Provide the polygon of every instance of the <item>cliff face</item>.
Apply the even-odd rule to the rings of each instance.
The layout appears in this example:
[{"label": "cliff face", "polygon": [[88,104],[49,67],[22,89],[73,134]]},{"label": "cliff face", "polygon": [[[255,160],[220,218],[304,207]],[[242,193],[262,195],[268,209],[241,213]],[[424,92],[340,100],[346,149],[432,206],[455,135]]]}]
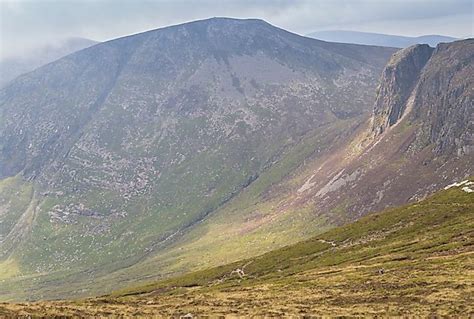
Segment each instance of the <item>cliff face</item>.
[{"label": "cliff face", "polygon": [[434,49],[426,45],[416,45],[400,51],[393,55],[383,72],[375,104],[374,111],[372,131],[377,136],[396,123],[402,116],[406,108],[408,99],[417,83],[422,69],[430,58]]},{"label": "cliff face", "polygon": [[459,156],[472,154],[474,149],[474,50],[474,38],[449,44],[439,44],[420,76],[415,98],[415,106],[410,117],[412,122],[420,123],[420,128],[417,132],[416,148],[419,149],[432,144],[436,153],[441,154],[453,153]]},{"label": "cliff face", "polygon": [[474,68],[472,62],[474,58],[474,39],[446,44],[440,44],[435,50],[426,45],[418,45],[399,51],[393,56],[383,72],[375,104],[372,125],[372,133],[376,137],[400,121],[402,117],[407,116],[409,123],[417,124],[416,137],[410,148],[414,151],[418,151],[432,144],[435,153],[440,154],[454,153],[459,156],[473,152],[473,121]]},{"label": "cliff face", "polygon": [[305,182],[300,188],[298,203],[314,201],[317,211],[332,212],[331,218],[343,213],[350,218],[357,218],[365,213],[418,200],[454,181],[465,179],[472,175],[474,142],[474,39],[469,39],[446,44],[439,44],[435,50],[426,45],[417,45],[400,51],[394,54],[382,73],[370,124],[347,146],[331,154],[325,161],[315,161]]}]

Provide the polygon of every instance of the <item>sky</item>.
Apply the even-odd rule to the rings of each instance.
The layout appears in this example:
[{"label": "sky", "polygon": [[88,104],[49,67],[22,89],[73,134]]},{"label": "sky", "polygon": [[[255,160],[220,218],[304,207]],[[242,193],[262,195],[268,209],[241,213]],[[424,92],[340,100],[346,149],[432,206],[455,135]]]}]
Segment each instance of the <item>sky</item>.
[{"label": "sky", "polygon": [[0,0],[0,58],[22,54],[35,47],[69,37],[81,37],[102,41],[178,23],[218,16],[241,18],[261,18],[274,25],[302,35],[321,30],[349,30],[413,36],[428,34],[438,34],[459,37],[472,37],[474,28],[474,0],[193,0],[10,0]]}]

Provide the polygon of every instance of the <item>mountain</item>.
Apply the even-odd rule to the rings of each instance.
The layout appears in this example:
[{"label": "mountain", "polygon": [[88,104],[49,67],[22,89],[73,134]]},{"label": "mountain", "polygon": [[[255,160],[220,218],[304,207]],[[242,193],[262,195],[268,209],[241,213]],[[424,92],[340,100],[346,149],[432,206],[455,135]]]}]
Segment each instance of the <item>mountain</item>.
[{"label": "mountain", "polygon": [[79,38],[67,38],[52,44],[49,44],[32,49],[15,56],[8,57],[0,60],[0,88],[5,86],[12,80],[22,74],[27,73],[41,66],[49,63],[69,54],[97,44],[98,42],[89,39]]},{"label": "mountain", "polygon": [[143,282],[244,259],[302,240],[377,210],[417,200],[455,180],[472,175],[472,128],[469,123],[472,106],[472,39],[440,45],[434,50],[426,46],[416,46],[396,53],[385,65],[395,49],[330,43],[300,37],[260,21],[216,18],[160,29],[103,43],[73,54],[18,78],[0,92],[0,197],[2,201],[1,263],[2,299],[49,298],[94,295]]},{"label": "mountain", "polygon": [[[258,212],[249,212],[245,198],[250,195],[251,202],[260,196],[271,197],[265,190],[292,172],[310,155],[320,156],[341,143],[370,115],[379,75],[394,49],[330,43],[302,37],[274,27],[263,21],[215,18],[151,31],[98,44],[67,56],[15,79],[0,91],[0,261],[1,279],[0,299],[51,298],[97,294],[134,282],[158,276],[168,276],[198,267],[205,267],[240,257],[243,249],[252,256],[331,227],[322,217],[308,215],[316,222],[311,225],[303,215],[294,221],[311,227],[298,235],[288,233],[277,240],[271,239],[281,226],[268,220],[269,207]],[[260,241],[254,249],[247,250],[248,244],[239,245],[231,257],[226,247],[220,258],[217,246],[201,256],[201,248],[189,251],[175,246],[179,243],[190,243],[189,237],[222,240],[233,228],[206,231],[210,221],[217,228],[223,222],[250,222],[242,232],[242,240]],[[258,229],[265,224],[272,228],[271,232]]]},{"label": "mountain", "polygon": [[[372,115],[367,117],[349,132],[340,134],[330,143],[323,147],[320,136],[306,138],[234,198],[186,234],[166,251],[140,265],[133,271],[150,274],[152,267],[165,266],[177,257],[187,270],[199,269],[202,264],[218,264],[242,259],[310,237],[332,227],[356,220],[367,213],[420,200],[449,183],[472,176],[474,161],[472,154],[473,136],[472,122],[473,92],[473,39],[440,45],[434,50],[425,46],[418,46],[395,53],[382,73],[377,95],[374,99]],[[124,273],[118,277],[124,279]]]},{"label": "mountain", "polygon": [[472,267],[472,258],[474,243],[474,205],[471,179],[453,185],[418,203],[391,209],[364,217],[357,222],[333,229],[309,240],[253,258],[167,280],[119,291],[107,296],[77,301],[58,301],[0,305],[0,315],[7,316],[25,315],[52,317],[61,316],[97,317],[110,316],[164,316],[168,317],[193,316],[321,316],[440,316],[455,317],[474,313],[472,298],[473,279],[465,275]]},{"label": "mountain", "polygon": [[[356,220],[369,213],[418,201],[449,184],[472,176],[474,161],[472,150],[473,62],[473,40],[465,40],[439,46],[434,50],[424,46],[413,47],[397,53],[393,56],[382,73],[377,95],[374,99],[372,115],[367,117],[349,132],[339,133],[333,141],[322,147],[321,136],[307,137],[232,199],[196,226],[190,229],[166,249],[129,269],[108,276],[106,281],[110,286],[115,282],[125,282],[124,286],[135,285],[139,282],[163,278],[156,275],[156,269],[176,269],[176,259],[183,272],[191,271],[244,259],[318,235],[331,228]],[[397,93],[408,98],[395,119],[389,120],[390,113],[400,105]],[[384,129],[379,129],[380,122]]]},{"label": "mountain", "polygon": [[414,37],[391,35],[375,33],[338,30],[330,30],[326,31],[319,31],[308,34],[307,36],[313,38],[325,41],[333,42],[348,43],[367,45],[371,45],[391,47],[404,48],[417,44],[427,44],[430,46],[435,47],[442,42],[452,42],[456,40],[456,38],[439,35],[429,35]]},{"label": "mountain", "polygon": [[417,201],[452,182],[472,176],[473,39],[438,45],[436,49],[421,45],[398,51],[390,48],[331,43],[301,37],[260,21],[216,18],[156,30],[99,44],[66,57],[18,78],[0,92],[0,183],[1,215],[0,299],[49,299],[97,295],[125,287],[246,259],[304,240],[382,209]]}]

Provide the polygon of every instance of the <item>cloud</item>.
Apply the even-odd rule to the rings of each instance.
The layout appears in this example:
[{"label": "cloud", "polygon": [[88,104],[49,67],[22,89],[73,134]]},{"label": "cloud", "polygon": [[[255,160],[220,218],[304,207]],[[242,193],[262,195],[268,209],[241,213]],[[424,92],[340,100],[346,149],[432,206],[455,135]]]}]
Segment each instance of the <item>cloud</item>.
[{"label": "cloud", "polygon": [[322,29],[348,29],[397,34],[416,35],[420,33],[437,33],[458,36],[473,35],[473,0],[297,0],[172,0],[84,0],[40,0],[0,0],[0,57],[17,54],[30,48],[60,38],[75,36],[90,38],[101,41],[168,25],[216,16],[224,16],[245,18],[250,17],[261,18],[273,24],[297,33],[303,34]]}]

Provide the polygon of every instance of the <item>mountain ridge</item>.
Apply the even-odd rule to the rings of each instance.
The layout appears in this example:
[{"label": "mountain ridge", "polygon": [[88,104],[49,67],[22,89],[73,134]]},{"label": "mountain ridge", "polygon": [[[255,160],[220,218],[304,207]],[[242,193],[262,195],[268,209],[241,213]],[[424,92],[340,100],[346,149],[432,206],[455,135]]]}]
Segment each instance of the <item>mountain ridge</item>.
[{"label": "mountain ridge", "polygon": [[451,42],[459,39],[453,37],[438,35],[425,35],[413,37],[378,33],[365,32],[342,30],[329,30],[327,31],[319,31],[307,34],[306,36],[322,40],[333,42],[352,43],[364,45],[374,45],[404,48],[417,44],[427,44],[435,48],[440,42]]}]

